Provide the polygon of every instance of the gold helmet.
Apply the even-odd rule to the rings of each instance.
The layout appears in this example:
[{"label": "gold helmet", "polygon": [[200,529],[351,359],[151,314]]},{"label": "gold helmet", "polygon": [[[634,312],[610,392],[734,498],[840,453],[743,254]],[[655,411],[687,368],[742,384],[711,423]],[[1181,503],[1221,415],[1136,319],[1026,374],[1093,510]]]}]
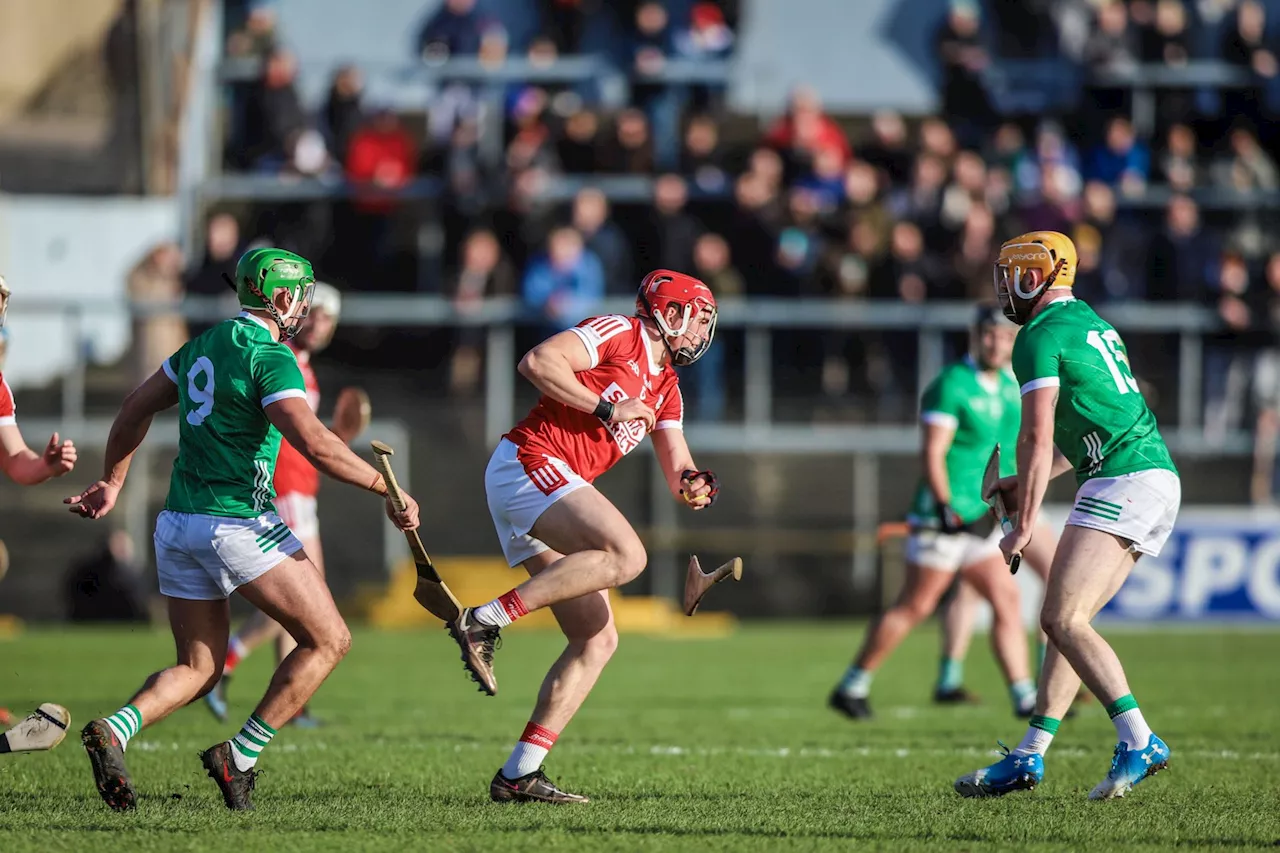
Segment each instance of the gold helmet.
[{"label": "gold helmet", "polygon": [[1046,231],[1024,233],[1003,243],[994,270],[994,280],[997,299],[1006,317],[1021,326],[1029,320],[1034,308],[1048,289],[1073,287],[1077,266],[1077,251],[1070,238],[1060,232]]}]

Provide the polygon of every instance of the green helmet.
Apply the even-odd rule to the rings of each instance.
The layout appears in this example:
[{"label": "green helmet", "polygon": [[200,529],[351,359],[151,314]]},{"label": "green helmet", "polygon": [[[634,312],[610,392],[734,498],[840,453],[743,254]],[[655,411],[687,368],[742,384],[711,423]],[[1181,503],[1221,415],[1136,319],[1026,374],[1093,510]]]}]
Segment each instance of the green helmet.
[{"label": "green helmet", "polygon": [[[308,313],[315,286],[315,278],[311,263],[299,255],[279,248],[261,248],[249,250],[241,256],[236,266],[234,282],[240,305],[244,309],[268,311],[279,327],[282,339],[286,340],[294,336],[300,328]],[[280,314],[273,302],[276,292],[282,288],[293,293],[293,301],[286,317]]]}]

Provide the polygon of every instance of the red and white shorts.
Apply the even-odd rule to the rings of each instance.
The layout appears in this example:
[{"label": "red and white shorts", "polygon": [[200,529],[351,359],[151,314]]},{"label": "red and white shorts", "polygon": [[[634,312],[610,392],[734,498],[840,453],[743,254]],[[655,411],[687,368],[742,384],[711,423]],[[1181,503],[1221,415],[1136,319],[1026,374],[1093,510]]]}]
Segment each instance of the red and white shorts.
[{"label": "red and white shorts", "polygon": [[485,471],[486,497],[496,531],[509,566],[513,567],[550,548],[546,544],[530,536],[529,532],[542,514],[567,494],[590,485],[576,473],[561,459],[545,455],[523,461],[518,458],[519,447],[504,437],[493,454]]},{"label": "red and white shorts", "polygon": [[319,537],[319,529],[317,507],[317,500],[316,496],[295,492],[277,495],[273,502],[277,513],[298,539],[311,540]]}]

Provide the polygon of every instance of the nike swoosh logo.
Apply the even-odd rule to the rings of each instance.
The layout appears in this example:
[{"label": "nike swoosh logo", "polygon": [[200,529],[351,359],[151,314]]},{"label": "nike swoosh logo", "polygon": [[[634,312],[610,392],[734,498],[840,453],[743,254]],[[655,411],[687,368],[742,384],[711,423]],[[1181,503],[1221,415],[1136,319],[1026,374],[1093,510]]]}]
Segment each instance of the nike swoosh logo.
[{"label": "nike swoosh logo", "polygon": [[223,781],[229,784],[233,782],[233,777],[230,770],[228,762],[224,760],[223,775]]}]

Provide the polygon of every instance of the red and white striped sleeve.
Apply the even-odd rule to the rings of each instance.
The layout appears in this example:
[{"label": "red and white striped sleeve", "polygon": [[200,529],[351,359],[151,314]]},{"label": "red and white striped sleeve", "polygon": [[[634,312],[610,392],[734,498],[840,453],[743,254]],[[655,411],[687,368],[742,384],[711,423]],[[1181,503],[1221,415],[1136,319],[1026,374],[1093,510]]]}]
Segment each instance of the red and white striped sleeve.
[{"label": "red and white striped sleeve", "polygon": [[673,429],[683,429],[684,403],[678,383],[673,383],[670,395],[664,402],[658,414],[654,430]]},{"label": "red and white striped sleeve", "polygon": [[633,330],[632,318],[620,315],[603,315],[585,320],[570,330],[579,337],[591,356],[591,369],[623,349],[628,339],[627,333]]},{"label": "red and white striped sleeve", "polygon": [[11,425],[16,425],[16,409],[13,394],[6,380],[0,374],[0,426]]}]

